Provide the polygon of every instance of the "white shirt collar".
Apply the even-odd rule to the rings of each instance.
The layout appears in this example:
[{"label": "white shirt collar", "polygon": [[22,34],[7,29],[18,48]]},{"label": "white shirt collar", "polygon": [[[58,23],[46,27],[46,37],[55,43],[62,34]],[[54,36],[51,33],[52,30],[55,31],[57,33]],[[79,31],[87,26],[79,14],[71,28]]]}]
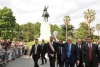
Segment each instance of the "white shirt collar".
[{"label": "white shirt collar", "polygon": [[88,43],[89,48],[91,44],[91,48],[92,47],[92,43],[90,44]]}]

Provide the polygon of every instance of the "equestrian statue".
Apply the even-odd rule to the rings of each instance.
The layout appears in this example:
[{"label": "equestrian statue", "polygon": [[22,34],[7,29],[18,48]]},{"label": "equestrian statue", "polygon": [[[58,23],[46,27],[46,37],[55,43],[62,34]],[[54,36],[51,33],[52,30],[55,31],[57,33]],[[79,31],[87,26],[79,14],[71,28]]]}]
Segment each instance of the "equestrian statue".
[{"label": "equestrian statue", "polygon": [[48,6],[44,6],[44,8],[42,16],[44,18],[44,22],[48,22],[48,20],[49,14],[47,10],[48,8]]}]

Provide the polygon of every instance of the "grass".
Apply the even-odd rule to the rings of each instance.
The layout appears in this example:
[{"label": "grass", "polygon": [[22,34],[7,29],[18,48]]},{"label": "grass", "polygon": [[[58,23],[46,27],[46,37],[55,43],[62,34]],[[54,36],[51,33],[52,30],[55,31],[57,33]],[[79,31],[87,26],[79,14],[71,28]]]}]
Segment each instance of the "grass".
[{"label": "grass", "polygon": [[[28,47],[32,47],[33,43],[34,44],[36,43],[33,41],[29,42],[26,43]],[[76,40],[73,40],[73,43],[76,43]],[[43,41],[39,41],[39,44],[43,43],[41,42]],[[49,41],[44,41],[47,43]],[[65,41],[64,40],[64,42],[65,42]]]},{"label": "grass", "polygon": [[[28,47],[32,47],[33,43],[34,44],[36,43],[33,41],[29,42],[26,43]],[[41,42],[43,41],[39,41],[39,44],[43,43]],[[44,41],[47,43],[49,41]]]}]

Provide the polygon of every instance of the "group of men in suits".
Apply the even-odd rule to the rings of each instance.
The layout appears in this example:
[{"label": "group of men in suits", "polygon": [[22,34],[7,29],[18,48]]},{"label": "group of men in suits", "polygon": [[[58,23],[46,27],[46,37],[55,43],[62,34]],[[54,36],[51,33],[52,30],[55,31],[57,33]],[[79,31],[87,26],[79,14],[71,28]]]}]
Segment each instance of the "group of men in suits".
[{"label": "group of men in suits", "polygon": [[[42,42],[41,47],[37,42],[38,39],[35,40],[35,45],[33,45],[30,53],[30,57],[32,54],[33,59],[35,63],[34,67],[39,67],[38,63],[38,59],[39,59],[41,53],[42,60],[42,64],[44,64],[43,58],[44,60],[45,58],[45,64],[47,61],[45,57],[45,53],[47,52],[48,54],[50,65],[50,67],[55,67],[55,63],[56,57],[57,55],[57,59],[59,66],[60,67],[65,67],[63,66],[68,67],[74,67],[76,63],[77,67],[98,67],[99,64],[100,66],[100,42],[99,40],[98,45],[92,43],[92,38],[91,36],[87,36],[86,41],[87,42],[83,42],[82,39],[78,38],[80,39],[77,39],[77,41],[76,45],[72,43],[72,38],[69,37],[65,43],[64,44],[62,40],[58,40],[60,41],[58,43],[55,38],[52,36],[50,36],[50,42],[46,43],[45,44],[43,39]],[[44,49],[44,50],[41,49],[45,48]],[[39,47],[36,47],[37,46]],[[38,52],[35,52],[36,51]]]},{"label": "group of men in suits", "polygon": [[[47,59],[45,57],[46,52],[47,54],[47,50],[46,43],[45,43],[43,38],[41,45],[39,44],[38,43],[38,39],[35,39],[35,44],[33,45],[32,46],[30,53],[29,59],[31,56],[31,54],[34,61],[34,67],[39,67],[38,63],[38,59],[41,57],[42,62],[41,66],[42,65],[44,64],[44,60],[45,60],[45,65],[47,63]],[[42,56],[40,56],[40,55],[41,55]]]}]

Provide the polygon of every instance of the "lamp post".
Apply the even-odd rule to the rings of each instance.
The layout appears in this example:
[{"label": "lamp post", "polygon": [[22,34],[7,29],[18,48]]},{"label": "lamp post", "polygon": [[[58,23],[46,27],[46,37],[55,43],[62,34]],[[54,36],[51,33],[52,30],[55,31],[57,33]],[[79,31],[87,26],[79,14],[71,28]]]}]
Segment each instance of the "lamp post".
[{"label": "lamp post", "polygon": [[64,16],[63,20],[66,27],[66,41],[67,39],[67,31],[68,25],[70,22],[71,21],[70,16]]}]

